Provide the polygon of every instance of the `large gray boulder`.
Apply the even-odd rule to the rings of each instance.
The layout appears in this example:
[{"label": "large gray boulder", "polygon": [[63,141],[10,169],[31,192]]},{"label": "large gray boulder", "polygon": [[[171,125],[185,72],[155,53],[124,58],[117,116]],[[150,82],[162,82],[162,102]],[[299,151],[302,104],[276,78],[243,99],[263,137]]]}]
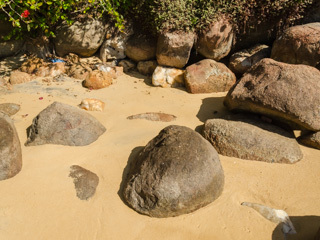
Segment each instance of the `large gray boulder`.
[{"label": "large gray boulder", "polygon": [[70,53],[74,53],[79,55],[83,57],[90,57],[96,52],[103,42],[105,34],[105,29],[104,25],[101,21],[95,20],[88,20],[84,22],[75,21],[71,26],[67,24],[63,24],[57,28],[56,34],[56,38],[54,38],[55,49],[57,54],[62,57]]},{"label": "large gray boulder", "polygon": [[301,136],[299,136],[297,140],[302,144],[306,146],[311,147],[318,149],[320,149],[320,131],[318,132],[309,132],[301,134]]},{"label": "large gray boulder", "polygon": [[77,197],[82,200],[87,200],[93,196],[99,183],[99,177],[94,173],[86,169],[76,165],[74,165],[70,167],[70,172],[69,177],[72,177],[75,186],[76,192]]},{"label": "large gray boulder", "polygon": [[15,54],[19,51],[23,49],[22,48],[24,44],[24,40],[12,40],[8,41],[0,42],[0,59],[3,58],[11,56]]},{"label": "large gray boulder", "polygon": [[0,180],[4,180],[12,177],[19,173],[22,167],[22,157],[20,141],[13,122],[10,117],[0,111]]},{"label": "large gray boulder", "polygon": [[187,63],[189,59],[191,50],[193,46],[195,36],[193,32],[167,32],[159,35],[157,43],[157,49],[156,53],[157,61],[159,65],[172,67],[179,68],[183,68]]},{"label": "large gray boulder", "polygon": [[303,64],[313,66],[315,67],[320,64],[320,22],[319,22],[302,25],[294,26],[287,29],[274,43],[272,49],[271,58],[282,62],[294,64]]},{"label": "large gray boulder", "polygon": [[135,210],[140,213],[155,217],[171,217],[192,212],[210,203],[219,197],[223,189],[224,183],[224,175],[217,152],[201,135],[186,127],[172,125],[165,128],[153,139],[148,143],[135,160],[130,169],[123,190],[123,195],[126,202]]},{"label": "large gray boulder", "polygon": [[292,65],[275,61],[271,59],[263,59],[249,70],[229,91],[224,101],[225,106],[230,110],[239,111],[239,110],[257,113],[265,115],[289,125],[293,128],[300,129],[307,129],[313,131],[320,131],[320,80],[320,71],[313,67],[302,65]]},{"label": "large gray boulder", "polygon": [[205,57],[211,59],[218,61],[224,57],[228,55],[232,47],[234,36],[233,27],[229,20],[223,16],[218,20],[213,22],[204,30],[199,34],[195,47],[198,52]]},{"label": "large gray boulder", "polygon": [[29,128],[28,138],[25,144],[27,146],[32,146],[46,144],[56,144],[74,146],[81,146],[88,145],[97,140],[99,136],[103,134],[106,130],[104,126],[88,113],[76,107],[57,102],[56,101],[38,114],[38,116],[33,119],[33,123]]},{"label": "large gray boulder", "polygon": [[217,62],[211,59],[206,59],[194,64],[187,67],[184,74],[186,87],[188,92],[193,93],[204,93],[223,92],[228,91],[233,85],[236,81],[236,77],[234,73],[229,69],[223,63]]},{"label": "large gray boulder", "polygon": [[250,160],[254,160],[273,163],[294,163],[302,159],[303,155],[292,131],[289,132],[279,127],[266,122],[243,115],[237,116],[230,116],[230,119],[211,119],[206,121],[203,130],[203,135],[208,141],[212,143],[213,147],[217,150],[219,154],[227,156]]}]

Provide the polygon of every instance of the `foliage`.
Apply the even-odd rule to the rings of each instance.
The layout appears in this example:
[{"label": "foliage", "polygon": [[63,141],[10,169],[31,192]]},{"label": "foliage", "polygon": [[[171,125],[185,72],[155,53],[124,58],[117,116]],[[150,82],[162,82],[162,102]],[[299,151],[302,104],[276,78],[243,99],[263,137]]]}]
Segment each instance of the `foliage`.
[{"label": "foliage", "polygon": [[192,30],[199,31],[207,26],[220,15],[224,14],[229,17],[236,27],[239,33],[244,33],[250,31],[267,22],[271,22],[275,26],[281,29],[296,23],[303,15],[306,9],[316,3],[317,0],[87,0],[0,0],[0,20],[5,19],[11,21],[14,27],[14,31],[7,37],[7,39],[13,36],[21,37],[27,33],[36,34],[43,34],[54,37],[54,30],[56,25],[62,21],[65,21],[70,24],[76,19],[83,18],[110,18],[114,20],[115,24],[119,29],[123,28],[124,19],[132,18],[141,28],[145,28],[150,32],[156,33],[167,31],[180,30],[187,31]]},{"label": "foliage", "polygon": [[5,36],[5,40],[9,39],[13,37],[20,38],[27,33],[35,35],[42,34],[54,37],[54,30],[56,25],[61,21],[65,21],[70,25],[77,18],[83,16],[87,18],[100,18],[104,16],[111,16],[115,21],[116,26],[120,28],[122,27],[123,17],[118,13],[117,9],[120,5],[120,1],[106,0],[87,0],[89,1],[81,0],[0,0],[0,20],[11,21],[13,26],[13,30],[9,35]]}]

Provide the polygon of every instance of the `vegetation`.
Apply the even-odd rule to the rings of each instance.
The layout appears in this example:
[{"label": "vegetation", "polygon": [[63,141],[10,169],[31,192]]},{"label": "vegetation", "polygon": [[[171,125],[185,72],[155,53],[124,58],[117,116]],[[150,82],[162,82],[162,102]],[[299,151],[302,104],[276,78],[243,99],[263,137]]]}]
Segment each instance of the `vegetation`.
[{"label": "vegetation", "polygon": [[292,25],[302,18],[307,8],[312,6],[318,0],[87,0],[0,0],[0,20],[9,20],[15,28],[5,39],[9,39],[14,36],[21,37],[27,33],[32,34],[43,34],[54,37],[54,30],[56,25],[63,21],[65,21],[70,24],[75,20],[82,17],[89,18],[108,18],[114,20],[115,24],[119,29],[123,28],[123,23],[124,19],[130,18],[138,23],[150,32],[156,33],[166,31],[181,30],[185,31],[194,30],[198,31],[204,28],[218,16],[224,14],[230,18],[234,23],[238,32],[243,33],[255,28],[261,24],[267,22],[271,22],[279,28],[283,28]]}]

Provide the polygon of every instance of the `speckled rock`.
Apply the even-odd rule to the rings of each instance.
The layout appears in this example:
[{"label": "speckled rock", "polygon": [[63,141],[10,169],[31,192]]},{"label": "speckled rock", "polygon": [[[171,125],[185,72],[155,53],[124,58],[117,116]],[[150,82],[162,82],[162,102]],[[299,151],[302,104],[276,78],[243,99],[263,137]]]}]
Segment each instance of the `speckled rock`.
[{"label": "speckled rock", "polygon": [[170,87],[180,87],[185,85],[184,78],[184,70],[166,67],[161,66],[157,66],[157,67],[154,71],[152,77],[152,84],[155,86],[160,86],[165,88]]}]

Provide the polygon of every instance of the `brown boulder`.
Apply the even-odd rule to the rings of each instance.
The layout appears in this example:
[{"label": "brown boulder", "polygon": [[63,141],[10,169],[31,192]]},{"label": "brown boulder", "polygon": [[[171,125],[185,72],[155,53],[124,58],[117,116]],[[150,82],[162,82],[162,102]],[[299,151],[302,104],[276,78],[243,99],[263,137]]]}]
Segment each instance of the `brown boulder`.
[{"label": "brown boulder", "polygon": [[12,177],[19,173],[22,167],[22,156],[20,142],[16,129],[12,120],[4,113],[0,112],[0,180],[4,180]]},{"label": "brown boulder", "polygon": [[156,53],[157,61],[160,65],[178,68],[183,68],[187,63],[189,59],[191,50],[194,42],[194,32],[167,32],[159,35],[157,43],[157,51]]},{"label": "brown boulder", "polygon": [[202,31],[198,37],[195,47],[198,52],[202,55],[207,58],[212,59],[217,61],[228,55],[231,49],[233,41],[234,36],[233,29],[232,25],[227,18],[221,17],[220,19],[210,24],[208,28]]},{"label": "brown boulder", "polygon": [[315,23],[311,23],[303,25],[295,26],[287,29],[274,43],[272,49],[271,57],[275,60],[287,63],[296,64],[303,64],[313,66],[317,66],[320,62],[320,23],[319,22]]},{"label": "brown boulder", "polygon": [[163,129],[155,138],[151,140],[139,154],[130,167],[123,189],[124,200],[135,210],[140,213],[148,215],[152,217],[171,217],[192,212],[207,205],[217,199],[222,192],[224,184],[224,175],[217,152],[200,134],[186,127],[172,125]]},{"label": "brown boulder", "polygon": [[185,75],[185,81],[188,92],[193,93],[202,93],[223,92],[228,91],[236,81],[236,77],[233,72],[229,69],[223,64],[210,59],[205,59],[186,68]]},{"label": "brown boulder", "polygon": [[105,88],[111,85],[112,83],[112,76],[107,72],[106,72],[99,70],[94,70],[88,74],[83,84],[85,88],[86,87],[92,89],[98,89]]},{"label": "brown boulder", "polygon": [[12,85],[24,83],[30,82],[32,79],[31,75],[25,72],[21,72],[17,70],[12,72],[11,71],[10,79],[11,80],[9,80]]},{"label": "brown boulder", "polygon": [[273,163],[294,163],[302,159],[303,155],[292,131],[289,132],[279,127],[246,115],[234,115],[236,116],[231,116],[227,119],[211,119],[206,121],[203,130],[203,135],[213,146],[217,150],[219,154],[227,156],[250,160],[254,160]]},{"label": "brown boulder", "polygon": [[123,72],[127,73],[136,68],[136,63],[130,60],[121,60],[118,65],[120,67],[122,67],[123,71]]},{"label": "brown boulder", "polygon": [[248,49],[243,50],[233,54],[230,58],[229,62],[229,66],[230,70],[234,72],[234,73],[243,74],[247,71],[255,64],[264,58],[269,58],[271,53],[271,49],[269,46],[265,45],[258,44]]},{"label": "brown boulder", "polygon": [[134,35],[129,38],[129,39],[126,46],[125,54],[131,59],[136,62],[149,60],[154,59],[155,59],[156,55],[156,47],[155,40],[147,37],[143,35]]},{"label": "brown boulder", "polygon": [[320,71],[313,67],[302,65],[292,65],[275,61],[271,59],[263,59],[249,70],[229,91],[224,101],[225,106],[230,110],[242,110],[262,114],[270,117],[276,120],[289,124],[294,128],[316,131],[320,131],[320,80]]},{"label": "brown boulder", "polygon": [[301,136],[297,139],[299,143],[300,143],[306,146],[318,149],[320,149],[320,131],[318,132],[309,132],[301,134]]}]

